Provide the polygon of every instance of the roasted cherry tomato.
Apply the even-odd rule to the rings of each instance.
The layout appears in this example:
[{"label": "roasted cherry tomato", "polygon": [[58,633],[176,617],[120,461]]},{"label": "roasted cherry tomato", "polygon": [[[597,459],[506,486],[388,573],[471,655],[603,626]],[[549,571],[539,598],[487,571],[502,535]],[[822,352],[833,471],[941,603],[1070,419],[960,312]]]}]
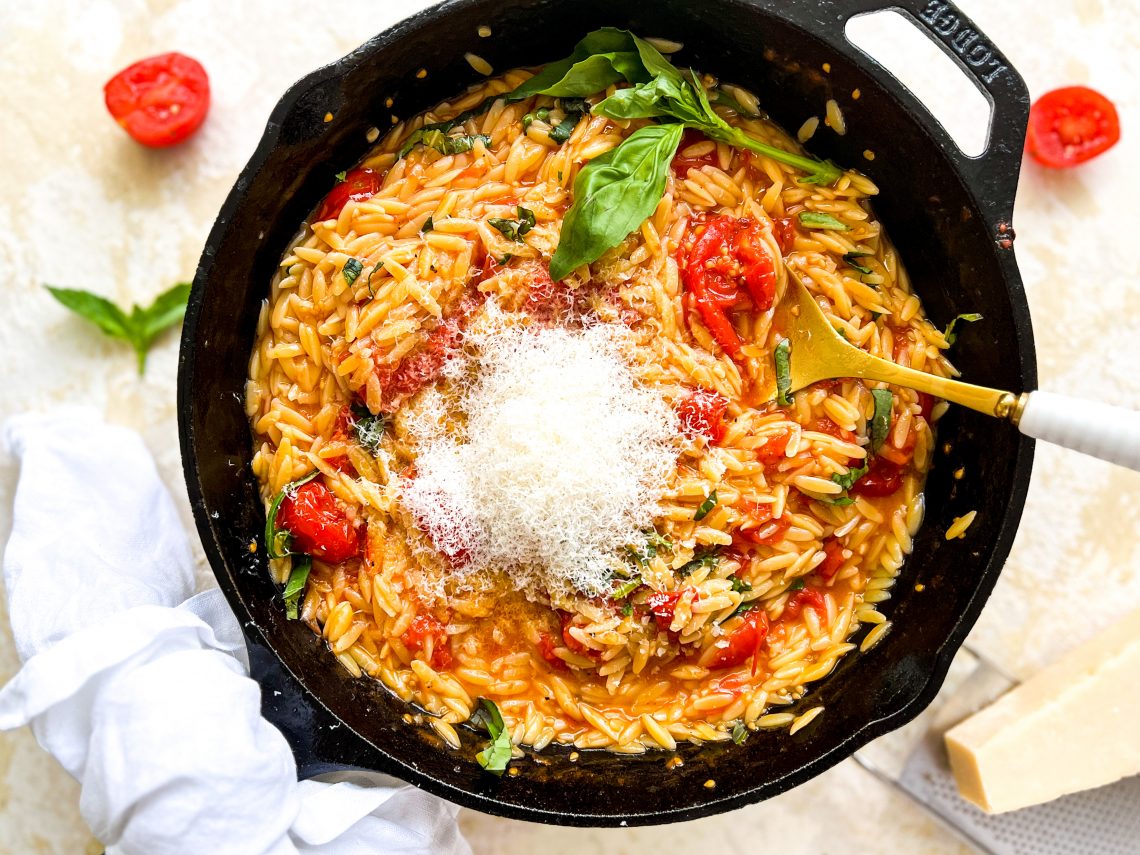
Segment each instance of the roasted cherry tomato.
[{"label": "roasted cherry tomato", "polygon": [[277,523],[291,533],[295,547],[300,551],[330,563],[338,563],[359,555],[361,546],[359,533],[332,492],[317,480],[300,486],[292,495],[286,495],[279,508]]},{"label": "roasted cherry tomato", "polygon": [[596,655],[598,651],[594,651],[578,639],[569,631],[573,623],[573,615],[566,612],[559,611],[558,613],[562,624],[562,635],[565,646],[572,651],[579,654]]},{"label": "roasted cherry tomato", "polygon": [[723,417],[729,401],[717,393],[698,388],[687,395],[676,407],[676,411],[682,432],[691,437],[703,436],[712,443],[719,443],[725,435],[726,427]]},{"label": "roasted cherry tomato", "polygon": [[719,345],[734,359],[740,358],[741,342],[727,314],[740,304],[741,288],[745,289],[755,311],[765,311],[771,307],[775,294],[775,273],[773,263],[763,244],[763,230],[758,222],[749,218],[737,219],[722,215],[711,218],[696,227],[683,245],[679,257],[684,284],[703,322]]},{"label": "roasted cherry tomato", "polygon": [[782,615],[794,620],[799,617],[804,608],[810,608],[816,611],[817,616],[822,618],[826,613],[826,604],[822,595],[817,591],[805,588],[792,594],[787,601]]},{"label": "roasted cherry tomato", "polygon": [[671,165],[672,170],[678,178],[684,178],[687,174],[689,169],[699,169],[704,165],[716,166],[719,162],[715,144],[709,153],[693,157],[685,157],[684,153],[687,149],[708,139],[704,134],[694,129],[686,129],[677,150],[678,154],[674,156]]},{"label": "roasted cherry tomato", "polygon": [[835,422],[828,417],[824,416],[817,419],[807,428],[814,431],[828,434],[845,442],[853,442],[856,436],[851,432],[838,426]]},{"label": "roasted cherry tomato", "polygon": [[825,559],[815,568],[823,579],[832,579],[846,561],[843,555],[844,548],[839,539],[833,537],[826,541],[823,548]]},{"label": "roasted cherry tomato", "polygon": [[748,516],[759,525],[738,530],[739,535],[750,542],[761,545],[772,545],[783,539],[785,533],[790,526],[791,522],[788,514],[784,514],[780,518],[772,519],[773,504],[769,503],[746,502],[745,506]]},{"label": "roasted cherry tomato", "polygon": [[[655,592],[647,597],[647,605],[657,624],[660,629],[668,632],[673,621],[676,605],[687,589],[665,592]],[[698,595],[694,592],[693,603],[699,599]]]},{"label": "roasted cherry tomato", "polygon": [[383,176],[368,167],[360,167],[347,172],[344,180],[337,183],[323,201],[314,219],[316,222],[337,218],[347,202],[371,198],[380,190]]},{"label": "roasted cherry tomato", "polygon": [[883,497],[894,494],[902,485],[902,476],[900,467],[882,457],[875,457],[870,464],[869,471],[855,482],[848,492],[867,497]]},{"label": "roasted cherry tomato", "polygon": [[429,651],[427,663],[437,670],[449,667],[453,663],[448,643],[448,637],[443,623],[430,614],[419,614],[412,621],[408,628],[401,637],[402,642],[411,652]]},{"label": "roasted cherry tomato", "polygon": [[922,392],[918,392],[917,395],[920,408],[920,414],[928,424],[932,424],[932,412],[937,399],[932,395]]},{"label": "roasted cherry tomato", "polygon": [[784,217],[773,220],[773,228],[776,239],[780,247],[782,254],[787,255],[794,247],[796,238],[798,233],[795,223],[795,218],[791,217]]},{"label": "roasted cherry tomato", "polygon": [[[744,614],[736,627],[728,630],[724,639],[714,643],[716,652],[703,661],[706,667],[714,669],[736,667],[751,658],[753,662],[752,667],[752,674],[756,674],[760,650],[768,634],[769,626],[765,612],[760,609],[752,609]],[[727,644],[720,646],[725,640]]]},{"label": "roasted cherry tomato", "polygon": [[788,431],[769,438],[763,445],[756,448],[755,453],[758,461],[767,466],[774,465],[786,459],[786,449],[791,435]]},{"label": "roasted cherry tomato", "polygon": [[1120,137],[1120,126],[1118,114],[1112,102],[1095,90],[1080,85],[1053,90],[1040,97],[1031,108],[1027,134],[1027,150],[1039,163],[1052,168],[1068,168],[1084,162],[1102,153],[1117,143]]},{"label": "roasted cherry tomato", "polygon": [[556,645],[553,637],[548,633],[543,632],[539,634],[538,646],[539,652],[543,659],[553,667],[559,670],[568,670],[568,666],[566,662],[555,653]]},{"label": "roasted cherry tomato", "polygon": [[202,123],[208,110],[210,95],[208,76],[199,61],[179,53],[168,53],[138,61],[112,77],[104,86],[105,105],[112,116],[136,142],[151,147],[163,147],[181,142],[195,132]]}]

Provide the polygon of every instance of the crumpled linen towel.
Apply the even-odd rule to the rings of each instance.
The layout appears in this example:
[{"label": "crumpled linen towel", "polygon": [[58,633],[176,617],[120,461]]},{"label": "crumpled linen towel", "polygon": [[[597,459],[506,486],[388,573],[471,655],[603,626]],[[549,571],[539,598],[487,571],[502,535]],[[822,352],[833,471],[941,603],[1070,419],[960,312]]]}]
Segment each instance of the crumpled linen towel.
[{"label": "crumpled linen towel", "polygon": [[356,773],[298,783],[296,765],[284,737],[260,715],[260,687],[250,679],[243,639],[235,618],[217,588],[194,596],[191,555],[173,503],[137,433],[107,425],[92,411],[67,409],[44,415],[18,416],[4,426],[2,442],[22,463],[11,532],[3,567],[14,635],[23,667],[0,692],[0,730],[30,724],[38,741],[81,783],[80,812],[109,853],[236,853],[374,853],[470,855],[455,820],[458,807],[387,776]]}]

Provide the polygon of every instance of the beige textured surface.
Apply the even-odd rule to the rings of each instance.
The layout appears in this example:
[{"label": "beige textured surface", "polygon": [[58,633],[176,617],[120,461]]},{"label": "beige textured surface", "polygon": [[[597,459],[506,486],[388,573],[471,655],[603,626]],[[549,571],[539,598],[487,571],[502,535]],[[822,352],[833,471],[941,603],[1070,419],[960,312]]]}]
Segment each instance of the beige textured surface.
[{"label": "beige textured surface", "polygon": [[[214,213],[255,144],[274,101],[296,77],[344,52],[423,3],[416,0],[233,3],[220,0],[47,0],[26,4],[8,0],[2,16],[0,127],[0,229],[10,237],[0,244],[0,353],[4,354],[0,417],[65,401],[87,403],[142,431],[175,495],[184,497],[177,451],[174,403],[176,336],[168,334],[154,350],[145,379],[135,377],[131,353],[63,313],[38,286],[43,282],[97,290],[121,302],[144,300],[192,272]],[[1015,218],[1018,253],[1033,312],[1044,388],[1140,406],[1140,339],[1131,328],[1140,311],[1140,254],[1127,235],[1140,191],[1140,5],[1096,0],[997,4],[962,0],[963,8],[1003,48],[1037,93],[1059,85],[1088,81],[1112,96],[1121,109],[1125,139],[1113,152],[1075,173],[1051,174],[1027,166]],[[978,648],[1017,673],[1027,674],[1140,601],[1140,476],[1072,454],[1041,447],[1025,519],[1006,571],[973,637]],[[464,825],[477,851],[505,855],[526,852],[740,851],[746,844],[786,852],[960,852],[962,844],[909,803],[848,762],[794,792],[727,816],[666,828],[620,831],[553,829],[465,814]],[[215,86],[211,116],[195,140],[176,150],[154,153],[131,144],[105,115],[100,88],[108,75],[137,57],[180,48],[204,62]],[[78,815],[78,789],[25,731],[0,736],[0,853],[81,852],[93,844]],[[0,538],[6,537],[16,472],[11,461],[0,457]],[[9,637],[0,637],[0,680],[17,668]]]}]

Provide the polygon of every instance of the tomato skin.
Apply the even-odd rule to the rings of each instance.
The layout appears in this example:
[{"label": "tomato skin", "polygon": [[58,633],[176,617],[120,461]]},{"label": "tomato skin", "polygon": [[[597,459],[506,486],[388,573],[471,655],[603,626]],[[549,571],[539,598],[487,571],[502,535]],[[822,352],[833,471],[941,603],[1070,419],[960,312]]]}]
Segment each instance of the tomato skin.
[{"label": "tomato skin", "polygon": [[786,532],[791,525],[789,515],[785,514],[777,519],[772,519],[773,505],[769,503],[762,504],[748,501],[745,505],[749,517],[760,524],[757,527],[737,530],[737,534],[746,540],[759,545],[773,545],[783,539]]},{"label": "tomato skin", "polygon": [[757,460],[766,466],[776,465],[786,459],[786,449],[791,436],[789,431],[769,438],[763,445],[756,448],[755,453]]},{"label": "tomato skin", "polygon": [[917,395],[920,408],[920,414],[924,419],[928,425],[933,423],[932,415],[933,409],[937,400],[934,396],[918,391]]},{"label": "tomato skin", "polygon": [[740,359],[742,343],[726,313],[740,304],[741,285],[747,292],[756,312],[770,309],[775,296],[775,271],[773,263],[763,243],[763,230],[758,222],[748,218],[738,219],[719,214],[696,226],[679,251],[679,261],[685,287],[704,324],[722,349],[733,359]]},{"label": "tomato skin", "polygon": [[676,413],[683,433],[692,437],[704,437],[711,443],[719,443],[725,436],[726,426],[723,418],[729,401],[717,393],[698,388],[689,393],[676,407]]},{"label": "tomato skin", "polygon": [[766,613],[760,609],[753,609],[743,614],[741,624],[727,634],[727,646],[716,648],[716,652],[705,662],[706,667],[714,669],[735,667],[752,658],[752,674],[755,675],[758,665],[759,652],[770,631]]},{"label": "tomato skin", "polygon": [[1120,124],[1116,108],[1110,100],[1095,90],[1080,85],[1053,90],[1043,95],[1031,106],[1026,143],[1029,152],[1040,164],[1052,168],[1068,168],[1090,160],[1115,145],[1120,140]]},{"label": "tomato skin", "polygon": [[295,545],[300,551],[330,563],[339,563],[359,555],[361,548],[360,534],[332,493],[323,483],[313,481],[299,487],[292,495],[286,495],[279,508],[278,517],[279,524],[291,533]]},{"label": "tomato skin", "polygon": [[197,60],[179,53],[173,52],[140,60],[119,72],[104,85],[105,106],[119,125],[136,141],[148,147],[164,147],[182,142],[196,131],[205,119],[210,101],[210,90],[207,72]]},{"label": "tomato skin", "polygon": [[[694,590],[686,587],[686,589],[664,592],[653,592],[647,599],[647,605],[660,630],[668,632],[673,621],[676,605],[687,590]],[[693,602],[699,600],[699,595],[694,591]]]},{"label": "tomato skin", "polygon": [[370,198],[380,191],[383,176],[368,167],[359,167],[347,172],[344,180],[337,183],[324,199],[313,221],[318,222],[338,217],[347,202]]},{"label": "tomato skin", "polygon": [[876,457],[871,461],[868,472],[853,484],[848,492],[867,497],[884,497],[894,494],[902,485],[902,472],[901,467],[882,457]]},{"label": "tomato skin", "polygon": [[703,165],[716,166],[719,162],[715,146],[708,154],[695,157],[685,157],[680,153],[692,146],[707,140],[706,136],[699,131],[690,128],[685,130],[677,149],[677,153],[671,163],[671,168],[675,176],[680,179],[686,177],[689,169],[700,169]]},{"label": "tomato skin", "polygon": [[784,217],[773,220],[774,233],[778,244],[783,254],[786,255],[794,248],[795,242],[798,233],[795,223],[795,218],[789,217]]},{"label": "tomato skin", "polygon": [[840,427],[832,420],[826,416],[816,419],[808,429],[818,432],[830,435],[845,442],[854,442],[855,436],[853,433]]},{"label": "tomato skin", "polygon": [[553,637],[548,633],[543,632],[539,634],[538,646],[539,652],[542,658],[550,665],[554,668],[563,671],[569,670],[568,664],[555,653],[556,644]]},{"label": "tomato skin", "polygon": [[834,576],[846,561],[843,555],[844,547],[838,538],[832,538],[825,542],[823,549],[825,559],[816,569],[820,576],[829,581]]},{"label": "tomato skin", "polygon": [[805,608],[812,608],[820,618],[826,613],[826,605],[823,596],[817,591],[806,588],[792,594],[787,601],[782,615],[790,619],[797,619]]},{"label": "tomato skin", "polygon": [[428,639],[432,640],[432,650],[428,664],[436,670],[448,668],[452,663],[452,657],[448,644],[448,637],[443,623],[430,614],[418,614],[401,637],[402,642],[411,652],[417,652],[426,648]]}]

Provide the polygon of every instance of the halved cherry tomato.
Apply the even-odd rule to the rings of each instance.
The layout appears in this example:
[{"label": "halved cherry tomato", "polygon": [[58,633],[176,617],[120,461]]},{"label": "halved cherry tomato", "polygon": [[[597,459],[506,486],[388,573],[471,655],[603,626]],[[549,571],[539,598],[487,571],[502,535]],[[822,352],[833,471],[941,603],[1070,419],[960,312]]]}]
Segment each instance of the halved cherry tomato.
[{"label": "halved cherry tomato", "polygon": [[676,407],[676,411],[682,432],[691,437],[703,436],[712,443],[719,443],[723,438],[727,429],[723,417],[729,401],[717,393],[698,388],[687,395]]},{"label": "halved cherry tomato", "polygon": [[539,634],[538,647],[540,654],[545,661],[553,667],[559,670],[568,670],[568,666],[566,662],[555,653],[556,645],[553,637],[548,633],[543,632]]},{"label": "halved cherry tomato", "polygon": [[741,285],[745,288],[755,311],[765,311],[771,307],[775,294],[775,274],[772,260],[763,245],[763,231],[757,221],[748,218],[737,219],[720,214],[696,226],[678,253],[685,286],[706,327],[720,346],[734,359],[740,358],[741,342],[726,312],[739,305]]},{"label": "halved cherry tomato", "polygon": [[776,239],[782,253],[786,255],[794,248],[795,242],[798,233],[795,223],[795,218],[789,217],[784,217],[773,220],[773,228]]},{"label": "halved cherry tomato", "polygon": [[705,165],[715,166],[719,162],[715,145],[709,153],[694,157],[684,157],[683,152],[692,146],[705,141],[709,138],[695,129],[685,129],[677,149],[678,154],[674,156],[671,165],[672,172],[679,178],[685,178],[689,169],[697,169]]},{"label": "halved cherry tomato", "polygon": [[765,465],[774,465],[786,459],[786,449],[791,435],[788,431],[769,438],[763,445],[756,448],[755,455],[760,462]]},{"label": "halved cherry tomato", "polygon": [[322,482],[313,481],[299,487],[293,495],[286,495],[279,508],[278,517],[279,524],[291,533],[295,545],[300,551],[330,563],[339,563],[360,554],[361,540],[359,533],[334,495]]},{"label": "halved cherry tomato", "polygon": [[380,191],[383,175],[367,167],[359,167],[347,172],[344,180],[337,183],[323,201],[314,219],[318,222],[338,217],[347,202],[370,198]]},{"label": "halved cherry tomato", "polygon": [[173,52],[140,60],[116,74],[104,86],[105,105],[112,116],[137,142],[150,147],[162,147],[179,143],[194,133],[203,122],[209,107],[210,95],[208,76],[199,61],[179,53]]},{"label": "halved cherry tomato", "polygon": [[708,660],[703,660],[708,668],[714,669],[735,667],[752,658],[752,674],[755,675],[758,665],[759,652],[768,634],[769,626],[765,612],[760,609],[753,609],[743,615],[738,626],[728,632],[726,637],[727,645],[715,647],[716,652]]},{"label": "halved cherry tomato", "polygon": [[1026,140],[1029,153],[1040,163],[1050,168],[1068,168],[1084,162],[1102,153],[1116,144],[1121,136],[1119,118],[1114,104],[1097,91],[1083,86],[1074,86],[1053,90],[1040,97],[1031,108]]},{"label": "halved cherry tomato", "polygon": [[855,482],[848,492],[869,497],[883,497],[894,494],[902,485],[901,467],[881,457],[875,457],[870,464],[869,471]]},{"label": "halved cherry tomato", "polygon": [[419,614],[412,621],[408,628],[400,638],[409,651],[416,652],[427,649],[430,641],[431,650],[427,663],[437,670],[449,667],[452,663],[452,657],[448,644],[448,637],[443,623],[430,614]]},{"label": "halved cherry tomato", "polygon": [[750,542],[760,545],[773,545],[783,539],[785,533],[791,525],[790,515],[786,513],[779,518],[772,519],[773,504],[769,503],[746,502],[745,506],[747,515],[758,524],[757,526],[738,530],[737,534]]},{"label": "halved cherry tomato", "polygon": [[355,478],[358,474],[356,469],[347,455],[341,455],[325,460],[333,469]]},{"label": "halved cherry tomato", "polygon": [[598,651],[594,651],[569,632],[570,628],[573,624],[573,615],[566,612],[560,611],[558,612],[562,625],[562,633],[563,641],[566,647],[575,653],[591,655],[597,655]]},{"label": "halved cherry tomato", "polygon": [[782,615],[794,620],[799,617],[804,608],[810,608],[816,611],[817,616],[822,617],[826,614],[826,604],[822,595],[817,591],[805,588],[792,594],[787,601]]},{"label": "halved cherry tomato", "polygon": [[[687,589],[683,590],[651,593],[647,599],[647,605],[657,624],[660,629],[668,632],[673,621],[676,606]],[[694,591],[693,602],[699,600],[699,595]]]},{"label": "halved cherry tomato", "polygon": [[838,426],[835,422],[828,417],[824,416],[816,419],[809,427],[809,429],[818,432],[828,434],[845,442],[853,442],[856,436],[851,432]]},{"label": "halved cherry tomato", "polygon": [[839,539],[834,537],[826,541],[823,548],[825,559],[815,568],[824,579],[831,579],[838,571],[846,561],[843,555],[844,548]]}]

